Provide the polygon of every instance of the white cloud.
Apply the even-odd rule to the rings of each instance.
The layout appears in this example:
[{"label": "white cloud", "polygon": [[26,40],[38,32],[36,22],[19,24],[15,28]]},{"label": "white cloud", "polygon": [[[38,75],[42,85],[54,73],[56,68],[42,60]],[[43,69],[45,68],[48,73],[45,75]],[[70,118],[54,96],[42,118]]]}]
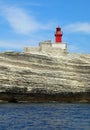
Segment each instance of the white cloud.
[{"label": "white cloud", "polygon": [[12,49],[21,49],[21,46],[23,46],[23,43],[22,45],[14,41],[9,41],[5,40],[7,41],[3,40],[0,40],[0,48],[7,49],[7,48]]},{"label": "white cloud", "polygon": [[14,41],[16,40],[0,40],[0,48],[3,49],[1,48],[5,49],[9,48],[11,50],[21,50],[26,46],[37,46],[39,42],[39,39],[35,38],[37,39],[33,38],[35,39],[22,40],[24,39],[20,40],[16,41],[18,40]]},{"label": "white cloud", "polygon": [[81,22],[77,22],[79,23],[73,23],[65,26],[64,29],[65,31],[71,33],[76,32],[80,32],[90,34],[90,23],[86,22],[85,23]]},{"label": "white cloud", "polygon": [[31,37],[30,39],[24,40],[23,39],[17,40],[18,39],[14,40],[16,39],[12,40],[3,40],[5,39],[1,40],[0,41],[0,49],[1,47],[0,51],[3,50],[21,50],[19,51],[24,50],[22,49],[26,46],[38,46],[39,43],[41,38],[39,37],[42,37],[44,40],[43,35],[41,36],[37,35],[39,36],[37,37]]},{"label": "white cloud", "polygon": [[85,53],[86,52],[85,48],[79,45],[72,44],[68,44],[68,50],[69,52],[78,53]]},{"label": "white cloud", "polygon": [[79,48],[76,46],[72,44],[71,46],[71,44],[69,45],[68,46],[69,51],[74,52],[78,52]]},{"label": "white cloud", "polygon": [[29,16],[22,10],[18,8],[12,7],[7,8],[9,7],[5,8],[3,14],[4,12],[4,16],[12,28],[18,33],[24,34],[28,34],[30,32],[37,30],[39,25],[38,24],[35,20],[34,17],[30,16],[32,15]]},{"label": "white cloud", "polygon": [[32,14],[28,14],[25,10],[19,8],[7,6],[3,6],[2,11],[3,13],[3,17],[7,20],[9,24],[16,33],[25,34],[25,35],[29,34],[29,36],[32,31],[32,33],[37,31],[41,29],[45,30],[52,29],[52,28],[54,24],[53,22],[47,23],[42,23],[36,20],[34,16]]}]

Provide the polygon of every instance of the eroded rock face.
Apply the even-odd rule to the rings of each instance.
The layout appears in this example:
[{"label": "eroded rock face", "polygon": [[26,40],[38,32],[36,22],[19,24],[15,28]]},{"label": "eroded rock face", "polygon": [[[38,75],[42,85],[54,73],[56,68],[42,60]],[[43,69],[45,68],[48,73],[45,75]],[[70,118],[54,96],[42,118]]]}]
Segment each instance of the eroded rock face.
[{"label": "eroded rock face", "polygon": [[49,54],[39,54],[25,53],[7,52],[3,52],[5,53],[0,53],[0,92],[21,93],[36,93],[51,94],[70,93],[79,93],[90,92],[90,54],[61,54],[58,56],[53,56]]}]

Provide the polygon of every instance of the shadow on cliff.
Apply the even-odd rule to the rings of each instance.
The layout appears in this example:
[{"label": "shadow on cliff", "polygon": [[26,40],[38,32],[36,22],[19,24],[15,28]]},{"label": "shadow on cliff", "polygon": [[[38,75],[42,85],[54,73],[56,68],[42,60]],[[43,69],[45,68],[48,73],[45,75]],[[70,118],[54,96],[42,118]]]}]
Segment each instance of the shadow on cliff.
[{"label": "shadow on cliff", "polygon": [[38,88],[33,88],[29,93],[26,87],[22,88],[18,87],[13,87],[11,88],[7,88],[5,92],[0,93],[0,100],[7,101],[11,103],[24,102],[53,102],[53,101],[57,102],[72,103],[81,102],[85,102],[89,103],[90,101],[90,90],[88,90],[85,92],[81,92],[75,93],[69,92],[55,93],[51,91],[46,90],[48,89]]}]

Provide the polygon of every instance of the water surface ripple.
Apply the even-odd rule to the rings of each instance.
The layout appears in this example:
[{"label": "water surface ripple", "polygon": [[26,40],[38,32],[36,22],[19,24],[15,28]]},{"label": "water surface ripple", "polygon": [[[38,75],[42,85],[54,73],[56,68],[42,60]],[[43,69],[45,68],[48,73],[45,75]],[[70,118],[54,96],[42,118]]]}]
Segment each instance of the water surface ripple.
[{"label": "water surface ripple", "polygon": [[90,130],[90,104],[69,104],[51,103],[31,103],[29,104],[0,104],[0,130]]}]

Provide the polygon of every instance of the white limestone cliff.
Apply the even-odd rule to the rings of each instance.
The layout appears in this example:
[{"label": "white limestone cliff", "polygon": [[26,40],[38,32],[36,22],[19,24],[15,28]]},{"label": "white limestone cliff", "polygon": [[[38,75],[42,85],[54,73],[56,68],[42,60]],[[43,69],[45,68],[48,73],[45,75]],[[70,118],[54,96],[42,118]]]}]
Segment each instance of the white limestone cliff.
[{"label": "white limestone cliff", "polygon": [[70,92],[76,93],[74,92],[83,92],[90,91],[90,54],[63,54],[58,56],[54,56],[42,54],[22,53],[8,52],[4,52],[6,53],[0,53],[0,90],[1,92],[9,89],[15,87],[22,88],[27,88],[27,91],[30,92],[35,90],[35,88],[41,89],[45,90],[50,93]]}]

